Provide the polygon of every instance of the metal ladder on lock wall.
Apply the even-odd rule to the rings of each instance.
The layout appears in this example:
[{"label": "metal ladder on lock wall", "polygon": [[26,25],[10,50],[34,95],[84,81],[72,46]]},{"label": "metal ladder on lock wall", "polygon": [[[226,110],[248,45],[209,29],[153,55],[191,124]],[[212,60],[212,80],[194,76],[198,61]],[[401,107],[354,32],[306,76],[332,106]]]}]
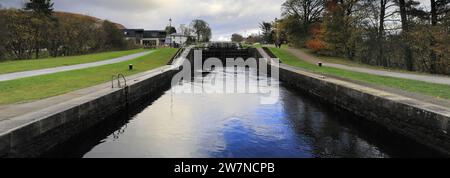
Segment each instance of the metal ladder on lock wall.
[{"label": "metal ladder on lock wall", "polygon": [[[122,74],[117,74],[119,75],[114,75],[112,76],[111,85],[112,88],[124,88],[128,86],[127,83],[127,81],[124,75]],[[117,79],[117,86],[114,85],[114,84]],[[122,79],[124,83],[124,85],[122,85],[121,80]]]},{"label": "metal ladder on lock wall", "polygon": [[[115,75],[112,76],[111,85],[112,89],[117,88],[123,89],[124,95],[124,101],[122,101],[128,105],[129,103],[129,88],[127,84],[127,81],[124,75],[122,74],[118,74],[117,76]],[[115,81],[117,81],[117,86],[115,86]],[[122,78],[123,84],[121,81]]]}]

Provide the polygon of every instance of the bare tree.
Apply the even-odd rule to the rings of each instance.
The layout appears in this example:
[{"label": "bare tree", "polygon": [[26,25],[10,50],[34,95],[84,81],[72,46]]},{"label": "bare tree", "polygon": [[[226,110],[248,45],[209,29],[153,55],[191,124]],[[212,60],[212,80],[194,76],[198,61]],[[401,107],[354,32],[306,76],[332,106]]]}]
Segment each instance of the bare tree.
[{"label": "bare tree", "polygon": [[297,17],[303,23],[304,27],[305,31],[309,25],[313,23],[317,22],[322,18],[323,12],[325,8],[325,0],[288,0],[282,4],[283,14],[284,15],[288,15]]},{"label": "bare tree", "polygon": [[389,13],[389,9],[395,5],[392,0],[380,0],[379,8],[379,12],[378,35],[377,39],[378,39],[379,59],[380,62],[382,66],[388,67],[389,63],[387,58],[385,56],[384,51],[385,45],[384,47],[385,35],[385,30],[386,32],[385,25],[386,19],[391,17],[394,13],[393,12]]}]

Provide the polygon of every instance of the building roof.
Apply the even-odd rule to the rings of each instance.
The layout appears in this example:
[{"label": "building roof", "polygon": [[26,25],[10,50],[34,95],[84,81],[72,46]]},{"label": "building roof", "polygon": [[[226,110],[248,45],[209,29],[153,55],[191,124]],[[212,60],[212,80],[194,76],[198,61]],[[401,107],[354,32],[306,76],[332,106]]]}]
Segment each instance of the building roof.
[{"label": "building roof", "polygon": [[149,38],[166,38],[166,31],[162,30],[153,30],[135,29],[125,29],[123,30],[125,38],[126,37],[132,37]]},{"label": "building roof", "polygon": [[146,38],[166,38],[166,33],[167,35],[166,31],[162,30],[145,30],[143,33],[143,37]]},{"label": "building roof", "polygon": [[145,29],[125,29],[123,30],[125,37],[135,37],[139,34],[143,34],[144,30]]},{"label": "building roof", "polygon": [[240,43],[232,42],[210,42],[206,44],[206,47],[212,49],[238,49],[242,48],[242,45]]}]

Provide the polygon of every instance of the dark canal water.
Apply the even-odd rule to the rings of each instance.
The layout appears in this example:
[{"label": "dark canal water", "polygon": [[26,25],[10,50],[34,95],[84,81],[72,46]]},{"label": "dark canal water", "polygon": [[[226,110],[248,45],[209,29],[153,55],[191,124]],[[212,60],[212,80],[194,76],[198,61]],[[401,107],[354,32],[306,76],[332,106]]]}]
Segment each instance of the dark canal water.
[{"label": "dark canal water", "polygon": [[[95,158],[112,157],[185,158],[275,158],[348,157],[376,158],[381,157],[407,157],[428,156],[424,150],[413,144],[408,143],[400,138],[396,138],[375,126],[363,124],[364,120],[332,108],[285,86],[277,81],[271,81],[275,86],[263,85],[269,78],[262,76],[258,77],[254,72],[247,69],[241,69],[237,72],[217,70],[209,74],[197,77],[198,81],[186,82],[162,93],[160,97],[149,101],[147,105],[140,108],[133,108],[128,112],[124,112],[118,117],[100,125],[83,134],[51,153],[49,157],[76,157]],[[268,97],[268,93],[233,93],[223,94],[215,92],[180,93],[180,90],[187,91],[193,88],[197,90],[213,90],[223,87],[207,85],[211,81],[224,82],[227,77],[244,77],[248,79],[247,85],[239,82],[235,83],[238,89],[260,85],[261,89],[265,90],[278,89],[279,95],[271,98],[276,102],[262,104],[261,98]],[[227,87],[232,84],[226,80]]]}]

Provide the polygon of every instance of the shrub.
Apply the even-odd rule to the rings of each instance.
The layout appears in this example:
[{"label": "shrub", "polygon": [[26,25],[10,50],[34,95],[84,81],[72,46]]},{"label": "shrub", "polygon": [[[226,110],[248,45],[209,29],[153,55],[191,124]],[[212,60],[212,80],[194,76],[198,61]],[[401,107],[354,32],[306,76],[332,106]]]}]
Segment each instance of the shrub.
[{"label": "shrub", "polygon": [[318,39],[310,39],[312,40],[308,40],[306,43],[307,48],[313,50],[314,52],[318,52],[326,49],[326,43]]}]

